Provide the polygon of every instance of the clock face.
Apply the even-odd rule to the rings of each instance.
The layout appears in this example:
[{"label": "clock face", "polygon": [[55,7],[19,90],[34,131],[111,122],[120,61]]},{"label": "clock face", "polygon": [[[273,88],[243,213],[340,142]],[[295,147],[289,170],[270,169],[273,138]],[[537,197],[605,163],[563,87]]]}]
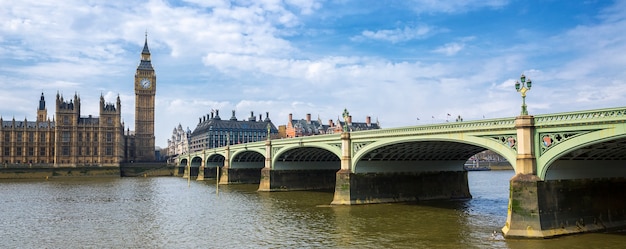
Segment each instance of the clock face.
[{"label": "clock face", "polygon": [[143,78],[140,82],[140,86],[145,89],[146,89],[150,88],[151,84],[150,80],[146,78]]}]

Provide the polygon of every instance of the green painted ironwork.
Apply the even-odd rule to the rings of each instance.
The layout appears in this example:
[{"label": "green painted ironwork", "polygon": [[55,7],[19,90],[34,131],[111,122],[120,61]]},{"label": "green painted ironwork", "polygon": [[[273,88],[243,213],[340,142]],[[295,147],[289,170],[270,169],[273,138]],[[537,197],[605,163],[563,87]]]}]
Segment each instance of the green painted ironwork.
[{"label": "green painted ironwork", "polygon": [[[351,169],[353,173],[360,160],[373,151],[386,146],[404,143],[439,142],[465,144],[491,150],[508,160],[515,169],[518,139],[515,124],[515,118],[506,118],[458,122],[351,132],[350,131]],[[544,178],[552,163],[571,152],[584,147],[613,140],[626,138],[626,107],[593,110],[539,115],[534,116],[534,144],[537,176]],[[271,140],[271,150],[272,165],[284,153],[288,153],[297,148],[320,148],[342,158],[340,133],[314,136]],[[231,163],[238,154],[247,151],[255,151],[265,156],[266,150],[265,141],[251,143],[239,144],[192,153],[191,158],[201,157],[203,161],[216,154],[227,156],[226,150],[229,149]],[[178,162],[187,158],[186,156],[179,158]]]}]

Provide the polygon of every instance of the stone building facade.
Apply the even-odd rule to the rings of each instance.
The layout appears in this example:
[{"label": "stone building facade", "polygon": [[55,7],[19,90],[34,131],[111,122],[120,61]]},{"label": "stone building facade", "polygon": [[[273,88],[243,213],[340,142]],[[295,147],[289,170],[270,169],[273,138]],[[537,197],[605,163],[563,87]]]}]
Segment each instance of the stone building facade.
[{"label": "stone building facade", "polygon": [[179,129],[174,129],[172,139],[168,141],[168,157],[174,157],[181,154],[185,154],[187,150],[193,152],[209,148],[213,148],[236,144],[266,140],[268,135],[272,138],[278,138],[278,130],[269,117],[267,112],[264,120],[262,114],[257,118],[252,111],[248,120],[238,120],[235,115],[235,111],[232,111],[232,116],[228,119],[223,120],[219,115],[219,110],[213,110],[210,114],[200,117],[196,128],[190,133],[181,136]]},{"label": "stone building facade", "polygon": [[20,120],[4,120],[0,115],[0,163],[6,167],[16,165],[67,167],[90,166],[113,167],[118,166],[123,162],[151,162],[155,160],[154,111],[154,103],[156,92],[156,75],[151,63],[150,53],[148,47],[146,34],[146,40],[141,54],[141,59],[136,72],[134,81],[135,91],[135,131],[128,130],[124,133],[124,125],[121,119],[121,103],[119,95],[115,103],[105,102],[104,97],[100,96],[99,117],[81,115],[81,100],[77,93],[71,99],[66,99],[57,92],[55,112],[51,121],[48,115],[44,93],[42,93],[37,110],[37,117],[36,121]]},{"label": "stone building facade", "polygon": [[355,131],[377,129],[381,129],[379,122],[372,123],[370,116],[366,116],[365,122],[353,122],[352,118],[346,110],[347,115],[345,122],[338,119],[334,122],[331,118],[325,125],[320,118],[313,120],[311,118],[311,114],[307,114],[305,119],[295,120],[291,113],[289,115],[285,130],[285,136],[289,138],[296,137],[317,135],[326,134],[341,133],[346,125],[349,131]]},{"label": "stone building facade", "polygon": [[82,166],[118,166],[124,160],[123,145],[123,126],[121,122],[121,106],[119,96],[116,103],[106,103],[102,95],[100,99],[100,117],[86,116],[81,116],[80,110],[81,106],[81,99],[76,93],[72,99],[66,101],[58,92],[56,98],[55,119],[51,121],[47,115],[45,97],[42,92],[37,111],[37,121],[19,121],[13,120],[5,121],[0,118],[0,147],[3,151],[0,155],[0,160],[5,166],[12,165],[20,165],[67,166],[71,167]]}]

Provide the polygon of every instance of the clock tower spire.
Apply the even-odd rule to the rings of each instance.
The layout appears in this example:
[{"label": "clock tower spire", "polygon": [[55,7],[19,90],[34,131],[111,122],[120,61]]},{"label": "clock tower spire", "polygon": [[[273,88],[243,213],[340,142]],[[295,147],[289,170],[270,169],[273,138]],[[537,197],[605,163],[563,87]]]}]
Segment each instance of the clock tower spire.
[{"label": "clock tower spire", "polygon": [[156,84],[156,75],[153,67],[151,63],[151,55],[148,47],[147,38],[147,33],[146,31],[144,47],[141,53],[140,62],[137,68],[134,81],[135,97],[135,145],[134,156],[132,152],[128,159],[140,162],[155,161],[155,144],[154,127]]}]

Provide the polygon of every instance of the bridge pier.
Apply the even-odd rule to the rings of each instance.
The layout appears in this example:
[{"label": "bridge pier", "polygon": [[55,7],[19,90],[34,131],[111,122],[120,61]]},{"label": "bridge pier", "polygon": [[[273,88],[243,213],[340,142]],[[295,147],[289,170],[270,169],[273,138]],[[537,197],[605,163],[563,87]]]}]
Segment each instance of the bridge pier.
[{"label": "bridge pier", "polygon": [[567,179],[563,180],[552,180],[542,181],[537,176],[518,174],[510,180],[510,192],[507,222],[502,230],[506,237],[541,238],[546,238],[577,233],[603,231],[619,229],[626,227],[626,194],[623,190],[626,186],[626,178]]},{"label": "bridge pier", "polygon": [[[201,166],[200,166],[198,170],[198,174],[196,179],[197,181],[201,181],[205,180],[205,166],[203,165]],[[203,163],[204,165],[204,162]]]},{"label": "bridge pier", "polygon": [[286,191],[309,190],[332,190],[335,186],[335,176],[337,171],[336,169],[322,170],[274,170],[267,168],[263,168],[261,171],[261,179],[258,191]]},{"label": "bridge pier", "polygon": [[347,170],[340,170],[336,176],[335,194],[331,204],[347,205],[398,202],[408,202],[428,200],[447,199],[464,199],[471,198],[468,185],[467,176],[467,171],[414,172],[367,173],[352,173]]},{"label": "bridge pier", "polygon": [[189,166],[185,166],[184,169],[183,178],[186,179],[190,177],[190,168]]}]

